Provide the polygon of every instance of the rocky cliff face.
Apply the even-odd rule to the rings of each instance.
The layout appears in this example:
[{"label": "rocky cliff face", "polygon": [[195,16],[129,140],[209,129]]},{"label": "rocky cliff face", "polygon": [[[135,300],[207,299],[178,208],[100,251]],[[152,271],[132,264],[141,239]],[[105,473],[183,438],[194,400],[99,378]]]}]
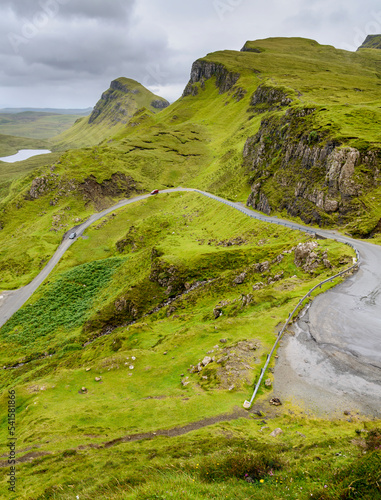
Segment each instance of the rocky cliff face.
[{"label": "rocky cliff face", "polygon": [[216,77],[216,85],[219,89],[220,94],[221,94],[231,89],[236,83],[241,74],[229,72],[221,63],[210,62],[201,59],[194,62],[192,66],[190,79],[183,93],[183,96],[194,95],[198,95],[198,88],[197,83],[201,83],[201,88],[203,88],[205,81],[213,77]]},{"label": "rocky cliff face", "polygon": [[[311,117],[316,111],[313,107],[300,110],[289,109],[283,117],[271,117],[263,120],[259,131],[256,135],[247,139],[243,153],[244,161],[250,173],[252,190],[246,204],[269,215],[273,209],[279,210],[286,209],[290,215],[301,217],[305,222],[323,224],[332,216],[336,222],[343,222],[358,206],[358,197],[367,189],[377,185],[381,158],[381,151],[360,151],[352,147],[344,147],[338,141],[330,140],[328,132],[311,130]],[[361,174],[361,169],[366,173],[366,182]]]},{"label": "rocky cliff face", "polygon": [[264,85],[259,86],[252,96],[250,104],[253,108],[253,112],[261,112],[272,111],[278,109],[282,107],[289,106],[293,101],[283,89],[262,84]]}]

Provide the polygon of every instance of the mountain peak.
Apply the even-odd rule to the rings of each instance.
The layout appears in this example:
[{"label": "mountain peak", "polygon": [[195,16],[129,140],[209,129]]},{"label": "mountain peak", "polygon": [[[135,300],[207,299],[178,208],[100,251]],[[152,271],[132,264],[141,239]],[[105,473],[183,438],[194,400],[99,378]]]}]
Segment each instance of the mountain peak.
[{"label": "mountain peak", "polygon": [[169,106],[169,102],[151,92],[138,82],[132,79],[120,77],[111,82],[109,89],[102,94],[101,98],[96,105],[87,123],[91,124],[95,121],[99,122],[109,118],[114,125],[116,121],[126,123],[138,108],[144,107],[153,112]]},{"label": "mountain peak", "polygon": [[123,77],[119,77],[111,82],[110,87],[110,89],[115,90],[122,91],[120,92],[128,93],[130,92],[135,94],[145,90],[146,92],[147,90],[140,83],[135,80]]}]

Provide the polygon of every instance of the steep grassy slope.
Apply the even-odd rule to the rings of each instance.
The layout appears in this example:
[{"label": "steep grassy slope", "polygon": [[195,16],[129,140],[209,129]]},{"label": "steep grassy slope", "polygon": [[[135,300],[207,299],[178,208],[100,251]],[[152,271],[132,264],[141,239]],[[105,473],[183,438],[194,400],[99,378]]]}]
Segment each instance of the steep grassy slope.
[{"label": "steep grassy slope", "polygon": [[106,138],[109,138],[122,128],[137,111],[143,108],[148,112],[155,113],[168,106],[169,104],[166,100],[154,94],[134,80],[122,77],[111,82],[110,88],[105,92],[94,108],[89,117],[78,119],[75,125],[66,132],[54,138],[53,143],[56,148],[65,149],[69,147],[83,147],[97,144]]},{"label": "steep grassy slope", "polygon": [[[352,263],[352,250],[334,242],[318,239],[315,270],[295,265],[295,246],[310,239],[304,234],[254,221],[226,206],[192,193],[175,193],[156,196],[108,215],[74,243],[51,276],[31,299],[0,331],[0,388],[1,495],[7,496],[7,388],[15,387],[17,402],[17,498],[40,499],[104,498],[111,499],[285,499],[374,499],[380,495],[380,431],[352,410],[335,422],[316,421],[285,401],[281,407],[270,406],[271,385],[263,386],[253,413],[241,410],[281,325],[299,299],[312,285]],[[272,212],[276,211],[321,224],[351,223],[372,228],[379,212],[378,184],[379,52],[366,48],[353,55],[303,39],[271,39],[247,43],[243,52],[222,51],[195,62],[183,98],[157,114],[141,108],[125,123],[113,124],[113,100],[102,109],[87,140],[99,145],[65,152],[59,159],[10,185],[0,209],[0,255],[1,287],[17,287],[28,282],[46,262],[66,231],[95,211],[141,191],[181,184],[203,188]],[[279,426],[284,431],[276,439],[269,434]]]},{"label": "steep grassy slope", "polygon": [[[0,442],[6,444],[6,388],[13,386],[17,396],[17,444],[21,461],[18,467],[18,498],[72,498],[73,494],[87,498],[121,498],[129,493],[132,498],[149,498],[144,482],[150,482],[154,492],[166,498],[160,478],[160,469],[165,475],[167,483],[184,492],[179,498],[196,498],[211,491],[209,481],[231,478],[225,486],[227,494],[247,495],[249,491],[244,473],[256,474],[254,488],[262,487],[261,478],[275,490],[277,477],[289,480],[299,462],[287,463],[298,445],[308,459],[304,466],[314,468],[318,423],[284,417],[270,424],[264,435],[259,433],[264,415],[257,421],[239,421],[214,427],[210,436],[203,432],[183,439],[122,445],[124,436],[169,429],[235,411],[237,418],[245,413],[236,409],[249,395],[281,323],[305,292],[318,281],[344,267],[352,260],[352,251],[345,245],[319,240],[315,270],[309,271],[295,264],[294,246],[310,238],[302,233],[258,222],[226,206],[193,193],[174,193],[158,196],[119,210],[100,221],[70,248],[54,273],[31,300],[0,331],[1,361],[0,382],[2,390]],[[357,453],[350,440],[355,428],[347,424],[339,432],[341,442],[335,442],[333,429],[325,426],[327,436],[317,442],[326,465],[339,446],[347,456],[336,460],[341,467],[351,464]],[[278,445],[268,434],[278,425],[287,427],[287,433]],[[271,389],[262,387],[263,409],[271,419],[274,414],[267,402]],[[269,448],[258,464],[258,470],[248,468],[248,460]],[[172,454],[176,465],[170,478],[163,466]],[[7,467],[2,469],[0,486],[5,495]],[[250,436],[251,451],[242,446],[244,432]],[[240,469],[229,465],[226,445]],[[311,479],[308,486],[314,490],[324,485]],[[111,446],[121,443],[119,460]],[[305,443],[296,432],[310,432]],[[335,269],[329,269],[324,261],[327,257]],[[301,474],[297,486],[306,485]],[[328,467],[323,477],[331,477]],[[218,495],[223,485],[216,485]]]},{"label": "steep grassy slope", "polygon": [[[377,235],[381,226],[380,185],[380,92],[381,51],[365,49],[352,53],[321,45],[311,40],[277,38],[246,43],[243,52],[225,51],[210,54],[194,63],[190,80],[181,99],[159,113],[153,114],[145,109],[137,110],[132,118],[120,121],[113,129],[113,116],[121,91],[112,89],[96,108],[106,105],[92,124],[78,123],[93,135],[93,140],[99,140],[106,134],[115,134],[94,147],[68,151],[53,168],[54,172],[41,172],[36,182],[40,187],[30,201],[31,185],[1,209],[0,218],[6,240],[11,237],[17,246],[33,249],[17,229],[22,219],[28,232],[57,241],[64,231],[70,228],[69,220],[57,226],[54,220],[68,217],[69,209],[82,219],[92,210],[102,208],[119,197],[164,186],[187,185],[206,189],[231,199],[244,201],[255,208],[270,213],[279,213],[289,217],[299,217],[307,223],[323,225],[339,225],[358,236]],[[36,274],[39,264],[32,258],[27,263],[23,261],[21,274],[11,276],[4,284],[12,286]],[[38,221],[25,222],[29,212],[42,214]],[[2,262],[11,256],[6,245],[0,248]],[[12,247],[12,258],[15,264],[23,258]],[[58,232],[52,238],[51,229]],[[111,99],[115,91],[118,99]]]},{"label": "steep grassy slope", "polygon": [[47,139],[57,135],[63,132],[71,127],[77,119],[81,118],[81,115],[60,114],[44,112],[26,111],[18,113],[0,113],[0,134],[12,135],[26,137],[34,139]]}]

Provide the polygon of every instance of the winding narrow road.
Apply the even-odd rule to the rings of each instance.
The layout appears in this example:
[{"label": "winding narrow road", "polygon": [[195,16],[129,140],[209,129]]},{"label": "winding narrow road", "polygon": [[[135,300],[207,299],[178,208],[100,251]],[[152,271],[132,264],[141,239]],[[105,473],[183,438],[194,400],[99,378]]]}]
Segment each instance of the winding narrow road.
[{"label": "winding narrow road", "polygon": [[[381,247],[346,237],[334,231],[318,230],[319,235],[355,246],[359,253],[361,265],[360,270],[345,282],[315,299],[311,307],[297,323],[295,336],[286,338],[280,350],[280,358],[275,370],[274,391],[285,400],[293,400],[318,414],[331,415],[345,409],[381,418]],[[74,241],[65,238],[47,265],[31,283],[19,290],[0,293],[0,327],[28,300],[50,273]],[[174,188],[160,191],[164,193],[184,191],[193,191],[228,205],[256,219],[315,234],[314,229],[299,224],[255,212],[245,206],[196,189]],[[147,198],[148,194],[120,202],[106,210],[94,214],[84,223],[74,229],[79,237],[93,223],[117,209]]]}]

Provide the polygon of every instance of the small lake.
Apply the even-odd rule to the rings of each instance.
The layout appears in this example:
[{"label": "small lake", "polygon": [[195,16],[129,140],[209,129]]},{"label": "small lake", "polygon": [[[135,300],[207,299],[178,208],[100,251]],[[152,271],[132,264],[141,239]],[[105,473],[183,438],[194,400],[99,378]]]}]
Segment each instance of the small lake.
[{"label": "small lake", "polygon": [[17,154],[5,157],[0,158],[0,161],[11,163],[25,160],[37,155],[46,154],[48,154],[52,152],[49,150],[44,150],[40,149],[38,150],[26,149],[22,149],[24,150],[20,150]]}]

